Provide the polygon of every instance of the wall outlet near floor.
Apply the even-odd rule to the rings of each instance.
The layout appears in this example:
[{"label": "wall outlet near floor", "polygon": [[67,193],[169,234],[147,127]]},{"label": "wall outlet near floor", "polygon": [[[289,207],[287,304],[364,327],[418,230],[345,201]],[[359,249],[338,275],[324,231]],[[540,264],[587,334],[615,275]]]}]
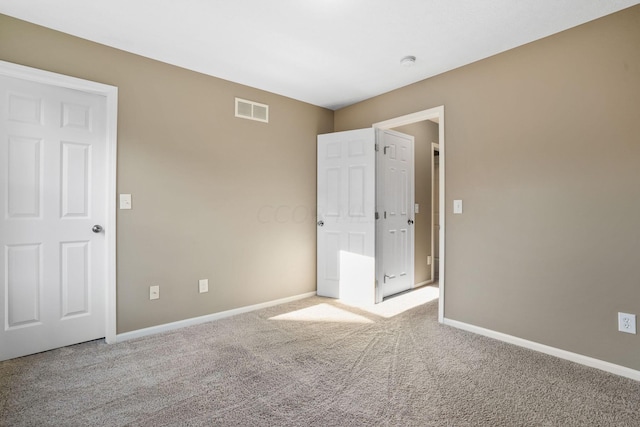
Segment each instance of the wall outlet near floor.
[{"label": "wall outlet near floor", "polygon": [[150,286],[149,291],[149,299],[152,300],[159,299],[159,286],[157,285],[153,286]]},{"label": "wall outlet near floor", "polygon": [[631,314],[619,312],[618,315],[618,331],[632,334],[636,334],[636,314]]},{"label": "wall outlet near floor", "polygon": [[199,293],[204,293],[208,292],[208,288],[209,284],[208,283],[208,279],[200,279],[199,282]]}]

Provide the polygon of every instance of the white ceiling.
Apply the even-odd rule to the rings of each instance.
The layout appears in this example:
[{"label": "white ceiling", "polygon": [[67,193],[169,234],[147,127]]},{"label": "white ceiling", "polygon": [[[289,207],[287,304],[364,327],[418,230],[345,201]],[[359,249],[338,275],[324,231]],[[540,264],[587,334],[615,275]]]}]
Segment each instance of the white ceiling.
[{"label": "white ceiling", "polygon": [[[0,0],[0,13],[8,15],[140,55],[332,109],[336,109],[444,72],[640,3],[638,0],[261,0]],[[405,55],[417,56],[416,64],[408,69],[399,64]]]}]

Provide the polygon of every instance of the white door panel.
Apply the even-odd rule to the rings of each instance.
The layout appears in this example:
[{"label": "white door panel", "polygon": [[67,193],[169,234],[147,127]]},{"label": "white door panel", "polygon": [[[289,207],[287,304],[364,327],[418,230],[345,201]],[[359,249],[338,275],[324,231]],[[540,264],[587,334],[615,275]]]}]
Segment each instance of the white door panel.
[{"label": "white door panel", "polygon": [[0,296],[0,360],[103,337],[105,333],[106,287],[106,241],[104,233],[92,233],[92,225],[105,225],[107,204],[106,159],[106,97],[3,76],[0,80],[1,107],[0,117],[0,248],[4,254],[0,268],[1,291]]},{"label": "white door panel", "polygon": [[375,298],[375,136],[373,129],[359,130],[318,135],[317,205],[317,295],[343,299],[350,302],[373,303]]},{"label": "white door panel", "polygon": [[379,158],[378,195],[378,210],[380,217],[378,228],[382,241],[378,262],[379,266],[377,275],[381,291],[377,298],[379,302],[383,297],[395,294],[412,288],[414,284],[414,249],[413,245],[414,235],[413,219],[414,196],[413,190],[414,184],[414,140],[411,136],[388,130],[379,130],[377,136],[380,147]]}]

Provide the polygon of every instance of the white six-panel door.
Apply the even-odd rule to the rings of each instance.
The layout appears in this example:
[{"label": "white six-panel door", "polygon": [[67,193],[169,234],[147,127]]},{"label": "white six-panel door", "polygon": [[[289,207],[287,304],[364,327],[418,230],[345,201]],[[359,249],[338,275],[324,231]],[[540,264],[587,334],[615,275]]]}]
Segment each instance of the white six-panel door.
[{"label": "white six-panel door", "polygon": [[0,247],[3,257],[0,263],[0,322],[0,360],[11,358],[98,338],[105,337],[106,284],[107,278],[105,235],[103,231],[91,229],[96,225],[105,226],[107,203],[105,97],[0,75]]},{"label": "white six-panel door", "polygon": [[372,128],[352,131],[340,132],[318,136],[317,202],[317,295],[337,298],[356,303],[375,303],[375,133]]},{"label": "white six-panel door", "polygon": [[378,189],[378,211],[380,217],[378,231],[378,237],[381,241],[378,259],[378,280],[381,292],[378,296],[378,302],[384,297],[411,289],[414,284],[414,148],[414,137],[390,130],[378,130],[379,158]]}]

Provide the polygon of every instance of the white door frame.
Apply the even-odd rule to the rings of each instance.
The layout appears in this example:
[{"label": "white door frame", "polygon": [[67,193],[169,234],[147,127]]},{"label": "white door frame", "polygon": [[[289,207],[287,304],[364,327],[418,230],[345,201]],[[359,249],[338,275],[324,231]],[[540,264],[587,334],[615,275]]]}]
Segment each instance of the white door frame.
[{"label": "white door frame", "polygon": [[[431,167],[431,234],[431,259],[430,272],[431,278],[430,283],[435,281],[434,275],[435,271],[434,255],[435,251],[435,240],[434,235],[435,219],[433,214],[434,212],[435,201],[434,196],[434,181],[435,151],[439,152],[439,144],[432,142],[430,151]],[[439,204],[439,212],[441,208]]]},{"label": "white door frame", "polygon": [[440,258],[439,263],[439,299],[438,322],[444,323],[445,275],[445,172],[445,141],[444,128],[445,124],[444,109],[444,105],[394,118],[373,124],[373,127],[379,129],[390,129],[422,121],[436,119],[439,125],[439,149],[440,163],[439,168],[440,174],[439,189],[440,215],[439,213],[440,227],[439,254]]},{"label": "white door frame", "polygon": [[118,88],[112,86],[46,71],[20,65],[0,60],[0,74],[5,76],[58,87],[76,90],[98,95],[105,96],[106,100],[107,172],[107,207],[105,227],[107,267],[107,286],[105,298],[106,302],[106,319],[105,342],[110,343],[116,343],[116,186],[117,134],[117,112]]}]

